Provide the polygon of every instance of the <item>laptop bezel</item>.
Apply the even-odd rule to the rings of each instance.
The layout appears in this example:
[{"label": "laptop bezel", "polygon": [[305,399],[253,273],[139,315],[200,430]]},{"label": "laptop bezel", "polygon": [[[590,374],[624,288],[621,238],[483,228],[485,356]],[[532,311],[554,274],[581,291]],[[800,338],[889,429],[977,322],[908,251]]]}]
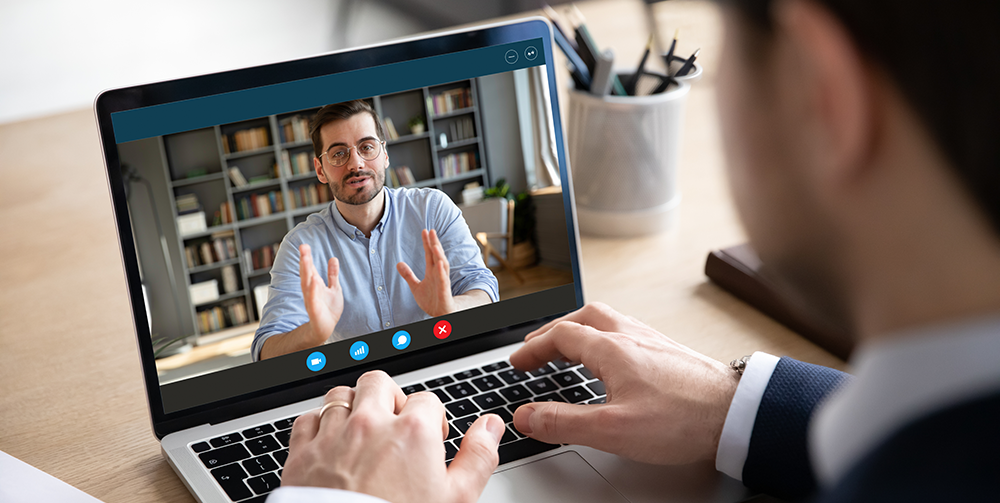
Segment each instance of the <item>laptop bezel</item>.
[{"label": "laptop bezel", "polygon": [[551,28],[546,20],[537,17],[394,41],[290,61],[104,91],[95,100],[94,106],[120,247],[153,432],[159,439],[170,433],[206,423],[214,424],[314,397],[337,385],[352,385],[363,372],[378,368],[395,375],[434,365],[520,341],[530,329],[564,313],[555,313],[546,319],[496,330],[416,352],[375,361],[345,369],[171,413],[164,412],[144,303],[140,277],[118,154],[112,127],[111,114],[116,112],[381,65],[538,38],[542,38],[563,192],[563,199],[577,307],[583,306],[578,236],[569,168],[563,143],[553,58]]}]

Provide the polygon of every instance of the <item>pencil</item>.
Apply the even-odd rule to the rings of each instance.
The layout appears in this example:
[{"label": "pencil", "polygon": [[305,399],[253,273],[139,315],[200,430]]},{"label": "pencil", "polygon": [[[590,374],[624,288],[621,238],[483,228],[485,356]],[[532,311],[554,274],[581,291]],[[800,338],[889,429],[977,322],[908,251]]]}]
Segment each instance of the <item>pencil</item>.
[{"label": "pencil", "polygon": [[666,69],[668,76],[670,72],[670,68],[672,61],[673,57],[679,37],[679,28],[675,30],[675,34],[668,51],[663,57],[666,65]]},{"label": "pencil", "polygon": [[674,75],[674,77],[681,77],[685,76],[693,69],[695,61],[700,53],[700,48],[694,52],[691,57],[688,58],[684,64]]}]

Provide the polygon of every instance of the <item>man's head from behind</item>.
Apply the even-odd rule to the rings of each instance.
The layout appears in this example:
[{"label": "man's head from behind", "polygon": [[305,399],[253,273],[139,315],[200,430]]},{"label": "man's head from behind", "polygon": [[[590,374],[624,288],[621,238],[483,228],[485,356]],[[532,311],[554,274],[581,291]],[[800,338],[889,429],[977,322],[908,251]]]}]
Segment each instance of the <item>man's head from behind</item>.
[{"label": "man's head from behind", "polygon": [[335,198],[341,202],[354,205],[364,204],[374,199],[383,188],[388,160],[384,142],[385,136],[378,116],[368,103],[362,100],[356,100],[324,106],[318,111],[311,122],[310,132],[315,152],[314,167],[320,181],[329,185]]},{"label": "man's head from behind", "polygon": [[1000,46],[1000,4],[975,0],[940,2],[889,0],[723,0],[728,36],[719,78],[719,94],[733,193],[751,240],[766,264],[796,297],[821,308],[828,320],[848,330],[866,332],[894,329],[898,320],[879,319],[888,306],[879,305],[904,274],[884,268],[918,255],[926,268],[936,268],[956,256],[946,247],[972,245],[996,253],[1000,228],[1000,116]]}]

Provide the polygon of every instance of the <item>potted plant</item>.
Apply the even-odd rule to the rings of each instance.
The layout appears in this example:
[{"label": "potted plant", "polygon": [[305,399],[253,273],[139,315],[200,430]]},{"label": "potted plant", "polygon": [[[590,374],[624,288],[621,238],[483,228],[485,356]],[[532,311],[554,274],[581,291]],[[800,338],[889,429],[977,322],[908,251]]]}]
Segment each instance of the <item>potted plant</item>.
[{"label": "potted plant", "polygon": [[422,134],[425,130],[425,124],[424,120],[422,116],[415,116],[409,120],[408,125],[412,134],[417,135]]},{"label": "potted plant", "polygon": [[502,178],[497,180],[494,186],[486,189],[484,193],[484,198],[500,198],[514,201],[513,248],[507,254],[507,261],[515,268],[519,269],[533,265],[537,260],[537,255],[534,243],[535,222],[534,206],[530,196],[526,191],[516,194],[511,194],[509,184]]}]

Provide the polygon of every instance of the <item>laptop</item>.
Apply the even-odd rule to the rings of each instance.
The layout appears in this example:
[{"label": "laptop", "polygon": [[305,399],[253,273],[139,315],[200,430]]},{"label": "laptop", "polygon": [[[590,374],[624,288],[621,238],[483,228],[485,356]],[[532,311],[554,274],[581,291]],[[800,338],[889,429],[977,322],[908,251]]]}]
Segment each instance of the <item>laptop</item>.
[{"label": "laptop", "polygon": [[[330,53],[298,60],[105,91],[96,98],[95,106],[153,429],[166,460],[199,502],[261,502],[279,486],[294,418],[321,406],[323,393],[337,385],[351,385],[367,370],[382,369],[408,393],[429,390],[445,402],[450,428],[442,464],[452,459],[469,424],[484,413],[498,414],[509,424],[499,449],[501,462],[481,501],[737,501],[747,495],[741,484],[717,473],[710,464],[670,468],[647,466],[581,446],[545,444],[523,436],[510,424],[514,410],[524,402],[552,400],[600,406],[605,400],[604,384],[578,363],[557,361],[527,373],[512,368],[507,359],[530,331],[583,305],[578,234],[558,103],[551,29],[544,19],[532,18]],[[264,359],[252,348],[274,295],[272,271],[286,236],[294,230],[335,216],[336,206],[329,187],[317,181],[309,123],[321,106],[363,99],[380,119],[388,158],[383,191],[435,195],[469,227],[464,239],[478,247],[473,260],[496,281],[492,302],[442,316],[389,317],[389,322],[314,347]],[[488,196],[504,192],[515,202],[498,204]],[[387,295],[411,295],[397,288]]]}]

